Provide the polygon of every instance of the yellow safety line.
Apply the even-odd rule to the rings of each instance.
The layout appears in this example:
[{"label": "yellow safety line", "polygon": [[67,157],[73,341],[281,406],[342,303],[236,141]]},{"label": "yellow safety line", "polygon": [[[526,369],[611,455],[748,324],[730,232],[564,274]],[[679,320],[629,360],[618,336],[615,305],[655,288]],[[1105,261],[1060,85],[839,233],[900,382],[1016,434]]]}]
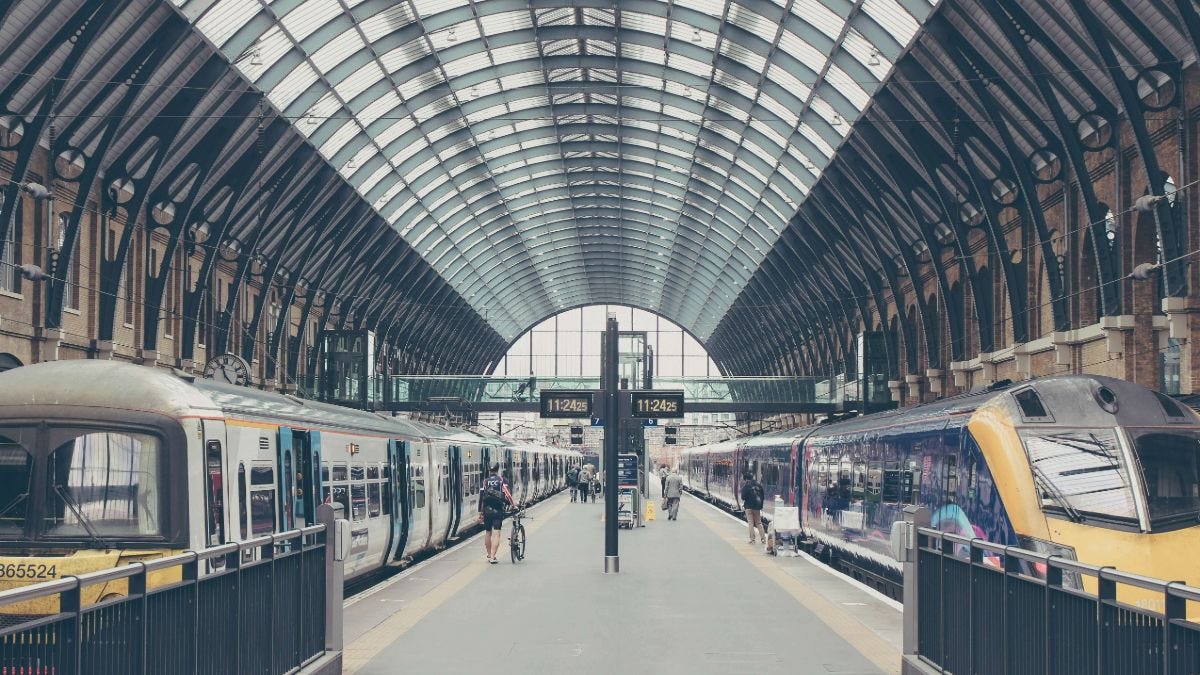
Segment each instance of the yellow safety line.
[{"label": "yellow safety line", "polygon": [[900,674],[902,660],[900,651],[836,605],[781,569],[775,559],[762,553],[762,549],[748,544],[741,538],[745,533],[730,534],[730,528],[715,521],[705,508],[689,509],[688,514],[694,516],[739,553],[754,567],[780,586],[856,650],[885,673]]},{"label": "yellow safety line", "polygon": [[[478,558],[424,595],[407,604],[405,608],[392,615],[345,647],[343,654],[343,672],[349,674],[363,668],[384,649],[413,627],[427,615],[472,582],[490,564]],[[538,518],[525,521],[527,535],[537,531],[546,522],[558,514],[569,501],[560,501],[548,511],[538,513]]]}]

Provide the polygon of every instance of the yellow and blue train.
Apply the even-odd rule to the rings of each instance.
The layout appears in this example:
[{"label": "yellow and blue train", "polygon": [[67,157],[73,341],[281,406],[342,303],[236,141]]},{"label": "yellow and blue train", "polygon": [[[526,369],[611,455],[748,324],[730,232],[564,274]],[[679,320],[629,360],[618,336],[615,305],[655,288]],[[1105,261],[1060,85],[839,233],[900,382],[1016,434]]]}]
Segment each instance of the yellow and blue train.
[{"label": "yellow and blue train", "polygon": [[[518,500],[532,502],[565,487],[566,470],[581,460],[578,452],[527,444],[202,379],[186,378],[161,370],[111,361],[91,360],[42,363],[0,373],[0,590],[292,529],[314,523],[316,507],[323,502],[340,504],[350,524],[352,547],[344,569],[347,581],[443,545],[477,528],[477,495],[490,463],[500,463]],[[124,592],[124,582],[86,587],[84,603]],[[27,612],[54,611],[49,607],[22,607]]]},{"label": "yellow and blue train", "polygon": [[1200,585],[1200,570],[1194,562],[1200,554],[1200,417],[1175,399],[1126,381],[1096,376],[1056,376],[987,389],[915,407],[687,450],[683,455],[684,478],[694,492],[737,510],[743,471],[751,471],[767,488],[766,518],[776,503],[800,506],[802,527],[823,557],[892,593],[898,588],[900,568],[890,555],[889,532],[908,504],[928,507],[934,528],[1165,579]]}]

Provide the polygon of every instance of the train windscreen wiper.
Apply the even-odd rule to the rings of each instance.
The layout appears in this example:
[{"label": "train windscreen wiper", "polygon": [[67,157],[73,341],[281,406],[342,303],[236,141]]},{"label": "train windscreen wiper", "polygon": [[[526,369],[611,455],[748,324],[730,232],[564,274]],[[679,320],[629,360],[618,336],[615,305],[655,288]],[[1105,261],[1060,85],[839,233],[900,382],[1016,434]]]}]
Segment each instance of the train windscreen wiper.
[{"label": "train windscreen wiper", "polygon": [[1034,463],[1030,464],[1036,480],[1042,490],[1043,494],[1050,496],[1053,501],[1064,511],[1072,522],[1082,522],[1083,518],[1077,509],[1071,505],[1069,501],[1047,476],[1044,471]]},{"label": "train windscreen wiper", "polygon": [[71,510],[83,528],[97,545],[101,548],[108,550],[115,548],[99,534],[90,521],[82,512],[81,508],[61,485],[54,485],[54,489],[56,493]]}]

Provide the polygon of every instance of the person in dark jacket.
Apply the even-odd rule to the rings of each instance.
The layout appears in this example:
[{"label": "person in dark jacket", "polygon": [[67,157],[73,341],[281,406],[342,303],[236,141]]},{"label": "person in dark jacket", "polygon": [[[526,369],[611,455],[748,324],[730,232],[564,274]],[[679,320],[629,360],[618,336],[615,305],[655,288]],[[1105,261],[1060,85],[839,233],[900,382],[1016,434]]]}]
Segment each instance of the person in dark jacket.
[{"label": "person in dark jacket", "polygon": [[761,512],[764,502],[764,487],[756,480],[750,471],[744,473],[741,491],[741,499],[749,529],[750,538],[749,543],[756,544],[756,532],[761,531],[763,543],[767,543],[767,533],[761,517]]}]

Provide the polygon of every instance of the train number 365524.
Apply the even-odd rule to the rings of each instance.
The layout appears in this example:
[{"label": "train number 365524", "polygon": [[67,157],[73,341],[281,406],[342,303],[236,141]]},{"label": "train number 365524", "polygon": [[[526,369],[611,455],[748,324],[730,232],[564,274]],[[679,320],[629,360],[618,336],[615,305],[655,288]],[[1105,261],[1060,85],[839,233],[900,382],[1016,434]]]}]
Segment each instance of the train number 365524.
[{"label": "train number 365524", "polygon": [[0,564],[0,578],[11,579],[52,579],[57,578],[57,565],[52,565],[29,563],[9,563],[7,564]]}]

